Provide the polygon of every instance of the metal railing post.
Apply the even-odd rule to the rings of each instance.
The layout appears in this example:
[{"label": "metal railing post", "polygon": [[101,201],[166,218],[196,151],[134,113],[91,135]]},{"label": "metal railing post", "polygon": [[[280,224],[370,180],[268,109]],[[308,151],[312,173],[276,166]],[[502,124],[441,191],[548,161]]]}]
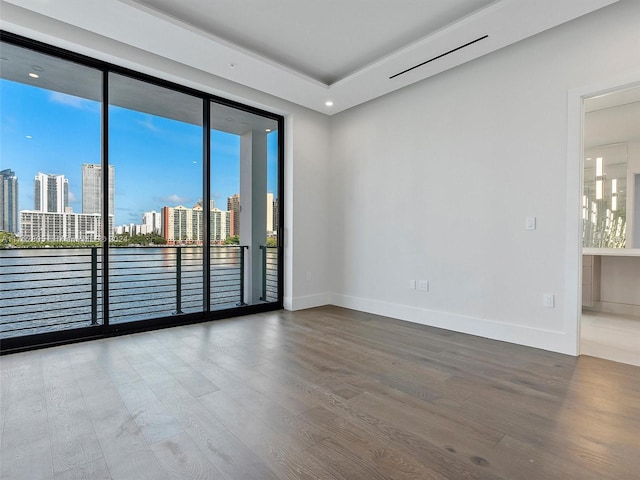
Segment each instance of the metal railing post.
[{"label": "metal railing post", "polygon": [[245,284],[245,246],[239,246],[240,264],[240,306],[245,304],[244,300]]},{"label": "metal railing post", "polygon": [[262,253],[262,294],[260,298],[261,301],[266,301],[267,297],[267,246],[260,246]]},{"label": "metal railing post", "polygon": [[98,272],[97,263],[97,251],[98,247],[91,247],[91,325],[98,325],[98,293],[97,270]]},{"label": "metal railing post", "polygon": [[181,253],[182,248],[177,246],[176,251],[176,309],[175,314],[179,314],[183,313],[181,309],[181,298],[182,294],[181,279],[181,263],[182,251]]}]

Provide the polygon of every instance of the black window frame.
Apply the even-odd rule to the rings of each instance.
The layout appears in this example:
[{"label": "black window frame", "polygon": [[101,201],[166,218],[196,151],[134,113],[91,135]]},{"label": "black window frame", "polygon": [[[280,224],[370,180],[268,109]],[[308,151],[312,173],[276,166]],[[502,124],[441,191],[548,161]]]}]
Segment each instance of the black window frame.
[{"label": "black window frame", "polygon": [[[203,102],[203,155],[206,160],[206,173],[202,179],[204,190],[208,197],[210,184],[210,107],[214,104],[230,107],[277,121],[278,127],[278,192],[278,220],[277,232],[278,244],[277,301],[233,307],[234,308],[210,310],[207,297],[203,311],[177,316],[168,316],[111,325],[107,322],[102,324],[72,329],[4,338],[0,342],[0,355],[79,341],[92,340],[130,333],[204,322],[282,309],[284,294],[284,214],[286,200],[284,194],[284,116],[150,75],[9,32],[0,29],[0,42],[10,44],[98,70],[102,72],[102,133],[101,148],[104,168],[108,168],[108,79],[109,73],[114,73],[200,98]],[[103,307],[108,312],[108,282],[104,282]],[[210,245],[210,235],[205,231],[203,248],[207,249]],[[103,255],[103,269],[108,273],[108,255]],[[209,282],[205,278],[205,290],[210,293]],[[104,253],[108,252],[108,241],[103,243]],[[106,197],[108,190],[105,185],[102,192]],[[208,211],[204,223],[208,229]],[[107,222],[108,215],[103,215],[103,223]],[[207,272],[208,260],[203,265]],[[107,175],[103,177],[106,184]]]}]

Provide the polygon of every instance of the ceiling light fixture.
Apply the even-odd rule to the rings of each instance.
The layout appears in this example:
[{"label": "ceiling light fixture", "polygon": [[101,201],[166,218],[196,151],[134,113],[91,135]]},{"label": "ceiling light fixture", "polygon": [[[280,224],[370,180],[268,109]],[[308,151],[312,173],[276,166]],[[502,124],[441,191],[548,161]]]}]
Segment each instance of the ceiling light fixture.
[{"label": "ceiling light fixture", "polygon": [[603,157],[596,157],[596,174],[595,178],[596,182],[596,200],[603,200],[603,190],[604,178],[602,162],[603,162]]},{"label": "ceiling light fixture", "polygon": [[332,107],[334,105],[333,101],[329,100],[325,102],[325,105],[328,107]]},{"label": "ceiling light fixture", "polygon": [[30,77],[35,79],[39,78],[39,75],[37,73],[31,72],[29,74]]},{"label": "ceiling light fixture", "polygon": [[266,128],[265,131],[266,132],[268,133],[272,131],[270,128]]},{"label": "ceiling light fixture", "polygon": [[40,66],[36,65],[32,65],[32,69],[37,72],[41,72],[44,71],[44,68]]}]

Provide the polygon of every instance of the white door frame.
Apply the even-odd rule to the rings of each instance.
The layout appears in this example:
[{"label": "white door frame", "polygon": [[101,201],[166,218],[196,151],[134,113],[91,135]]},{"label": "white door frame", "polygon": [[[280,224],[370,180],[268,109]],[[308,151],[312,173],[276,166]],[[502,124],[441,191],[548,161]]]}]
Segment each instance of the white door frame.
[{"label": "white door frame", "polygon": [[565,277],[566,306],[565,315],[570,342],[575,346],[574,355],[580,355],[580,331],[582,304],[582,209],[583,175],[583,138],[584,116],[584,99],[632,87],[640,86],[640,70],[634,70],[607,80],[568,91],[567,173],[566,222],[565,248],[566,254]]}]

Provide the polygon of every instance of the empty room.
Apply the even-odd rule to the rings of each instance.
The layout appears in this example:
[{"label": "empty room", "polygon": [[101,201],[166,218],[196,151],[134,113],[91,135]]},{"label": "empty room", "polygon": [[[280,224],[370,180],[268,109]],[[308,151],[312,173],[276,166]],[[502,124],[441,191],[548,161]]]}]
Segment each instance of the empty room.
[{"label": "empty room", "polygon": [[640,0],[437,0],[273,0],[84,0],[80,1],[0,0],[0,479],[7,479],[324,479],[633,479],[640,466]]}]

